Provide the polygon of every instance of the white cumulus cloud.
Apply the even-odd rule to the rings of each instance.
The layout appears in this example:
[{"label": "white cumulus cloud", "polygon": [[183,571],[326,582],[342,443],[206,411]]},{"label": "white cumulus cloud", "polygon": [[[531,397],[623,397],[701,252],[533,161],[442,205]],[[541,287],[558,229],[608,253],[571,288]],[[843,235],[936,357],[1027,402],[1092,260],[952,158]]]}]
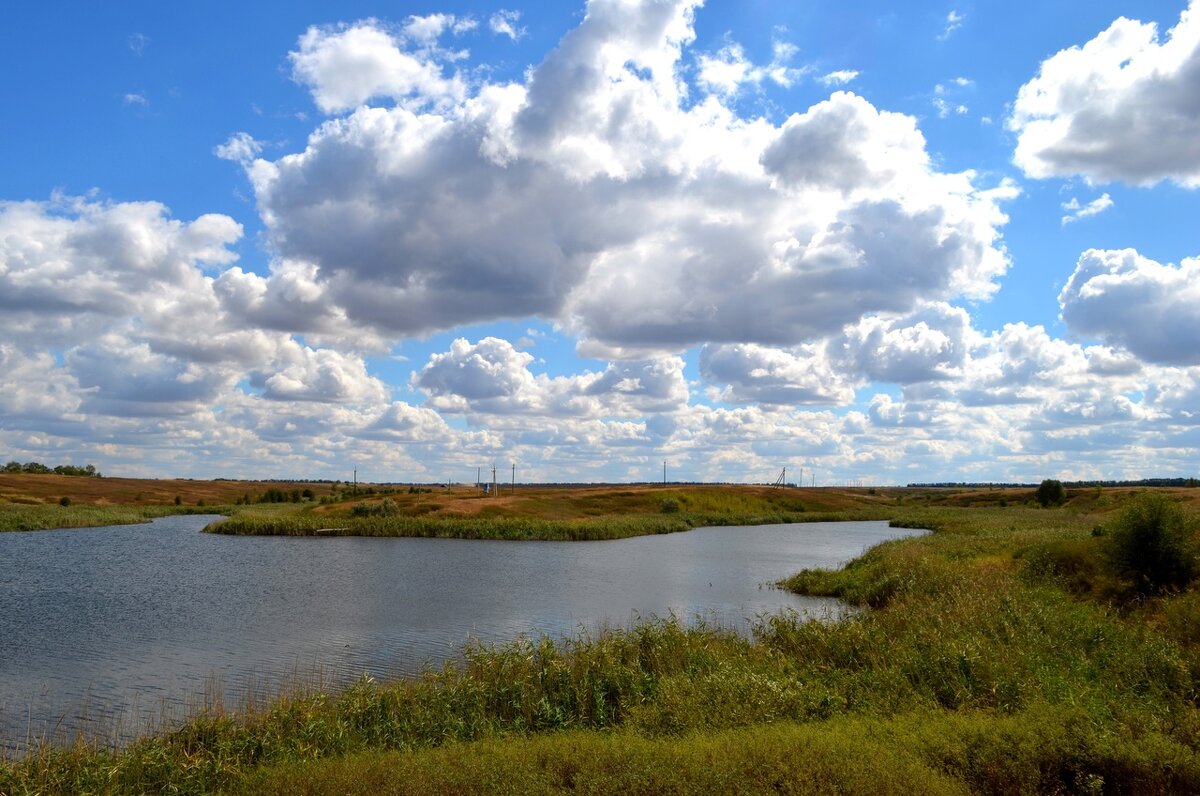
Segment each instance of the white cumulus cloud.
[{"label": "white cumulus cloud", "polygon": [[[247,164],[270,240],[286,260],[311,264],[330,305],[352,322],[383,335],[413,334],[489,320],[538,316],[558,320],[589,344],[630,352],[669,351],[704,342],[751,342],[773,346],[802,344],[873,312],[904,313],[924,301],[987,297],[1008,265],[998,231],[1006,220],[998,205],[1014,191],[977,188],[971,175],[938,172],[912,117],[879,110],[860,97],[842,92],[777,126],[761,118],[742,119],[716,95],[690,103],[684,65],[697,3],[592,1],[583,22],[518,83],[479,83],[465,94],[395,78],[390,64],[432,64],[425,50],[371,22],[306,32],[292,62],[324,109],[351,111],[320,125],[302,152]],[[409,90],[432,100],[422,105],[402,101]],[[395,100],[399,105],[363,106],[372,96]],[[445,81],[439,71],[415,73]]]},{"label": "white cumulus cloud", "polygon": [[1121,18],[1086,44],[1060,51],[1043,62],[1036,77],[1021,87],[1007,125],[1018,135],[1014,159],[1027,175],[1037,178],[1080,175],[1093,183],[1121,181],[1136,185],[1150,185],[1166,179],[1191,188],[1200,183],[1200,81],[1200,6],[1192,0],[1177,24],[1161,39],[1156,24]]},{"label": "white cumulus cloud", "polygon": [[834,371],[818,346],[803,346],[795,350],[784,350],[752,344],[707,345],[701,350],[700,363],[701,375],[711,384],[726,385],[720,397],[728,403],[752,403],[774,405],[846,405],[854,399],[853,381]]},{"label": "white cumulus cloud", "polygon": [[1124,347],[1146,362],[1182,365],[1200,365],[1200,258],[1186,258],[1179,265],[1161,264],[1143,256],[1134,250],[1093,250],[1085,251],[1059,297],[1063,320],[1075,335],[1099,338],[1110,344]]},{"label": "white cumulus cloud", "polygon": [[[352,109],[372,98],[388,98],[400,102],[410,101],[419,106],[427,103],[460,99],[466,90],[457,74],[447,75],[436,51],[423,46],[413,50],[405,49],[401,39],[370,19],[350,26],[312,27],[299,40],[299,49],[290,53],[294,79],[308,86],[318,107],[325,113],[336,113]],[[435,38],[452,21],[440,18],[411,21],[406,31],[422,45]]]},{"label": "white cumulus cloud", "polygon": [[253,138],[250,134],[243,132],[234,133],[225,143],[215,146],[213,152],[218,158],[245,165],[250,164],[262,152],[263,144]]}]

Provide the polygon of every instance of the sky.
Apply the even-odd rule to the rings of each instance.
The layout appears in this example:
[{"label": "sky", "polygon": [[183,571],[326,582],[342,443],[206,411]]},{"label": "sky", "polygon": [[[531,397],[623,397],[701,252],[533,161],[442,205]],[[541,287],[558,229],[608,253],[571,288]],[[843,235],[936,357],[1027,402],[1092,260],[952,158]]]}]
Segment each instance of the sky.
[{"label": "sky", "polygon": [[1195,477],[1200,447],[1200,1],[1110,0],[1059,3],[605,0],[583,3],[131,2],[9,6],[0,29],[0,460],[95,464],[104,474],[142,477],[323,478],[386,482],[472,482],[495,466],[525,482],[629,482],[670,480],[772,482],[779,476],[816,485]]}]

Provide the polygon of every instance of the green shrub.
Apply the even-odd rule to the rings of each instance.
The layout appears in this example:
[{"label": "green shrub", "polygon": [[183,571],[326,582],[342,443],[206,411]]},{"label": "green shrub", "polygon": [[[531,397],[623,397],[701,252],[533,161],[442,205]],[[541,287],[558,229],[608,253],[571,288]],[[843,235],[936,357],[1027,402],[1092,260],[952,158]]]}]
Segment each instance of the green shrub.
[{"label": "green shrub", "polygon": [[1182,589],[1200,574],[1196,536],[1197,518],[1164,495],[1151,493],[1141,495],[1127,505],[1109,526],[1104,537],[1106,558],[1115,575],[1130,582],[1138,593],[1145,594]]},{"label": "green shrub", "polygon": [[71,500],[68,496],[64,496],[59,500],[59,505],[65,507],[69,507],[71,504]]},{"label": "green shrub", "polygon": [[390,498],[384,498],[381,502],[377,503],[359,502],[354,505],[351,510],[352,516],[357,517],[392,517],[400,515],[400,507]]},{"label": "green shrub", "polygon": [[665,514],[676,513],[680,512],[680,504],[678,500],[674,498],[666,498],[660,502],[660,511]]}]

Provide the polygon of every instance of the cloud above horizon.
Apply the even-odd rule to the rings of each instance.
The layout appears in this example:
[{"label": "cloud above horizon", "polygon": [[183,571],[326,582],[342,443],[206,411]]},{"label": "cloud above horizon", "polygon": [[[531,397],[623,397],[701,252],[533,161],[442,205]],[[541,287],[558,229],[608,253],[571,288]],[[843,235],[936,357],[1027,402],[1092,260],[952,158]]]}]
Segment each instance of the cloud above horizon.
[{"label": "cloud above horizon", "polygon": [[[693,39],[694,2],[626,3],[593,0],[583,21],[520,83],[467,82],[428,39],[413,46],[371,21],[307,31],[293,55],[294,77],[309,87],[320,109],[336,114],[316,129],[302,152],[246,164],[272,245],[288,260],[311,264],[328,301],[354,322],[393,338],[501,319],[537,316],[565,324],[584,340],[618,351],[674,351],[705,342],[803,343],[838,330],[870,312],[907,312],[923,301],[987,297],[1009,265],[999,234],[1006,219],[998,205],[1018,192],[1008,183],[979,188],[970,174],[941,173],[934,167],[913,117],[881,111],[854,94],[841,92],[776,126],[763,118],[743,119],[726,103],[733,84],[714,79],[702,59],[697,87],[682,82],[684,50]],[[728,44],[725,64],[741,51]]]},{"label": "cloud above horizon", "polygon": [[1030,178],[1082,175],[1089,183],[1125,182],[1146,187],[1167,179],[1189,188],[1200,186],[1200,142],[1195,134],[1200,117],[1200,4],[1191,0],[1178,21],[1161,39],[1156,24],[1121,18],[1085,44],[1060,51],[1043,62],[1036,77],[1020,88],[1007,127],[1018,135],[1014,160]]}]

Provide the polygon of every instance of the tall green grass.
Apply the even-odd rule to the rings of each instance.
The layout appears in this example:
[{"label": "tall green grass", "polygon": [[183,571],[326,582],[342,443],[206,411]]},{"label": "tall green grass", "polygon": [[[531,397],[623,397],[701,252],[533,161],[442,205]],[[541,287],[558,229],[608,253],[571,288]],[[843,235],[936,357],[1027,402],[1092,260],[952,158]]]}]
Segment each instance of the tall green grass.
[{"label": "tall green grass", "polygon": [[778,723],[737,730],[691,732],[683,736],[655,737],[632,731],[606,732],[574,731],[532,738],[495,739],[413,752],[367,753],[297,765],[267,767],[255,773],[244,786],[248,792],[267,794],[568,794],[855,794],[1096,793],[1172,794],[1194,792],[1200,785],[1196,755],[1187,746],[1153,731],[1133,737],[1113,737],[1094,725],[1084,712],[1069,708],[1038,708],[1013,717],[983,713],[909,713],[887,718],[848,717],[815,724]]}]

